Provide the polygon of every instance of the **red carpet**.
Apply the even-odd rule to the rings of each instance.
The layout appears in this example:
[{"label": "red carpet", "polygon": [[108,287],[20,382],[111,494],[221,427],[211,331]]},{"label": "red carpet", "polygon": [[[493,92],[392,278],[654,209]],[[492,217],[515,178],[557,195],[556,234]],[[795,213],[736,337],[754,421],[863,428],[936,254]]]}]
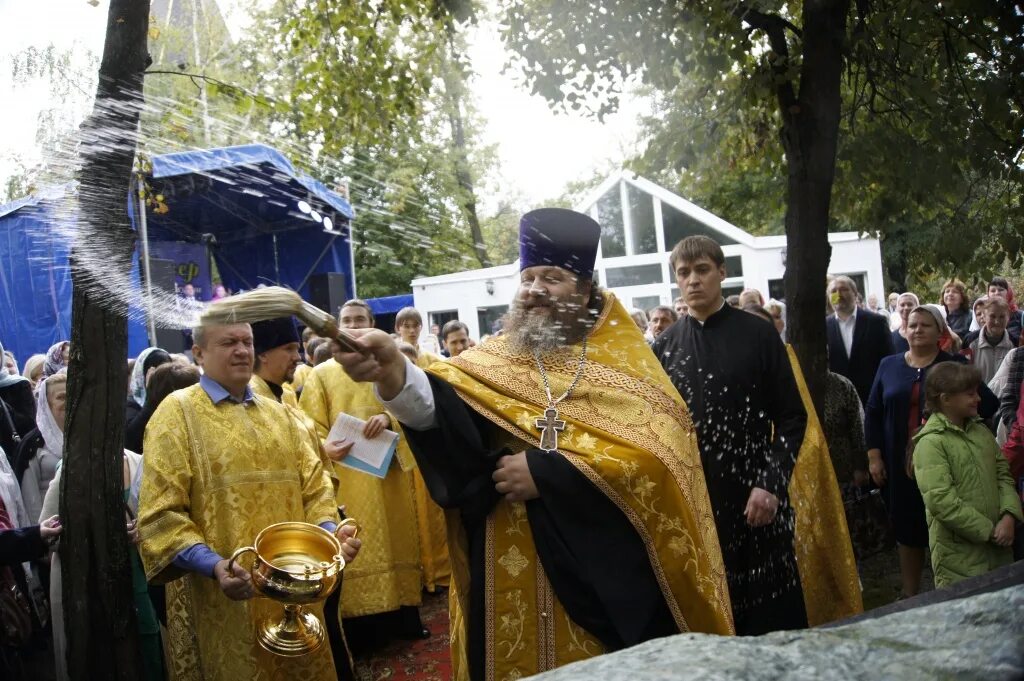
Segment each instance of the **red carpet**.
[{"label": "red carpet", "polygon": [[356,675],[360,681],[450,681],[452,675],[449,648],[448,593],[425,594],[421,608],[421,619],[424,625],[432,634],[429,639],[414,641],[396,641],[366,657],[356,659]]}]

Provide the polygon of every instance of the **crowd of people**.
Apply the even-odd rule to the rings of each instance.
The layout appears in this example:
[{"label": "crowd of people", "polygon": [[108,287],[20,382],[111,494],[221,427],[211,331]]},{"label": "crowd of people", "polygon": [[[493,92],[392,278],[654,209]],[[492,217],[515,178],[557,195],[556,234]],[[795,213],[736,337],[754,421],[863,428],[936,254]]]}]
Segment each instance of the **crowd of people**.
[{"label": "crowd of people", "polygon": [[[524,215],[520,227],[520,286],[500,331],[476,342],[458,319],[428,329],[416,308],[401,309],[391,330],[375,329],[374,311],[361,299],[345,302],[336,320],[350,342],[323,337],[286,316],[241,325],[225,312],[236,299],[222,290],[204,312],[187,356],[149,347],[126,366],[123,486],[144,678],[354,678],[353,658],[389,640],[429,637],[418,614],[424,593],[450,589],[454,679],[514,678],[684,630],[744,636],[811,626],[854,614],[862,607],[856,562],[896,539],[903,598],[918,593],[928,556],[939,588],[1021,558],[1021,494],[1024,490],[1024,350],[1019,349],[1022,317],[1007,279],[997,277],[973,304],[963,282],[949,280],[937,305],[922,304],[914,293],[891,293],[884,308],[843,275],[827,281],[829,367],[820,422],[795,355],[786,342],[786,306],[752,289],[724,297],[725,255],[712,238],[688,237],[675,246],[669,258],[681,295],[672,305],[630,312],[592,280],[600,227],[585,214],[543,208]],[[19,366],[8,352],[0,378],[0,670],[5,678],[68,678],[62,608],[59,497],[70,343],[61,342]],[[227,557],[273,523],[297,520],[318,525],[338,538],[347,565],[341,587],[314,613],[327,631],[327,644],[299,658],[274,655],[259,644],[256,623],[275,607],[256,593],[247,569]],[[394,456],[381,477],[345,464],[358,438],[376,438],[386,430],[400,434]],[[361,435],[347,440],[331,433],[341,414],[361,420]],[[884,515],[863,512],[881,500]]]}]

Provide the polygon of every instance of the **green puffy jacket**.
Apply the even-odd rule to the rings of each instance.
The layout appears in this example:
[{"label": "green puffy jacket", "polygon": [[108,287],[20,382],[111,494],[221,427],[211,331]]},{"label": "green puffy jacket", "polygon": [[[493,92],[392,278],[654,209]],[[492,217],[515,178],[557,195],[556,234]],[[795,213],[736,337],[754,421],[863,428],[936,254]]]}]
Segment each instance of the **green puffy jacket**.
[{"label": "green puffy jacket", "polygon": [[1021,502],[1015,491],[1008,464],[991,432],[980,420],[969,421],[963,429],[955,425],[942,414],[933,414],[914,439],[913,464],[916,480],[926,508],[932,564],[936,587],[944,587],[966,578],[982,574],[1013,561],[1012,548],[998,546],[990,540],[995,525],[1006,512],[1022,520]]}]

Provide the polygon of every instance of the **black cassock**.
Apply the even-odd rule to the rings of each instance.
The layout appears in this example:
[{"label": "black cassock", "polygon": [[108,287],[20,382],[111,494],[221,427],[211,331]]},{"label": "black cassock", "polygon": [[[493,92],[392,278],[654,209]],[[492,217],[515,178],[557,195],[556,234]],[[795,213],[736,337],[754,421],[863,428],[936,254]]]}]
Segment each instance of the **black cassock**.
[{"label": "black cassock", "polygon": [[[526,450],[530,472],[541,496],[524,504],[539,559],[556,595],[573,621],[598,638],[608,650],[620,649],[651,639],[679,632],[655,578],[643,542],[621,510],[560,454],[531,449]],[[436,408],[436,427],[424,431],[404,430],[432,498],[445,509],[458,509],[466,531],[470,568],[468,631],[468,660],[472,679],[484,679],[484,572],[486,518],[500,497],[491,478],[498,458],[513,451],[493,447],[499,439],[496,426],[467,406],[447,383],[428,373]]]},{"label": "black cassock", "polygon": [[[652,349],[687,404],[697,430],[699,449],[726,569],[737,633],[754,635],[775,630],[807,627],[806,616],[793,547],[794,514],[788,503],[787,488],[804,435],[806,415],[785,348],[774,326],[761,318],[726,305],[703,324],[686,315],[658,337]],[[763,528],[750,528],[743,514],[751,491],[756,486],[775,494],[782,501],[776,520]]]}]

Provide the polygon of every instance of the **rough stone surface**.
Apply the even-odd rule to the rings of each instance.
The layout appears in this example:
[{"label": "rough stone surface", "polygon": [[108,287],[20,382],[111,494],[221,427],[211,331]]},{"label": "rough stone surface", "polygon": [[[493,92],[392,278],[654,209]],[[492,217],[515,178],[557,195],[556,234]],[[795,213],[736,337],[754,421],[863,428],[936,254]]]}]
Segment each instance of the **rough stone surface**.
[{"label": "rough stone surface", "polygon": [[703,681],[726,680],[779,680],[838,681],[891,679],[902,681],[972,680],[997,681],[1024,678],[1024,585],[939,604],[834,628],[775,633],[759,637],[743,638],[718,637],[701,634],[685,634],[651,641],[626,650],[566,666],[531,678],[546,681],[639,681],[699,679]]}]

